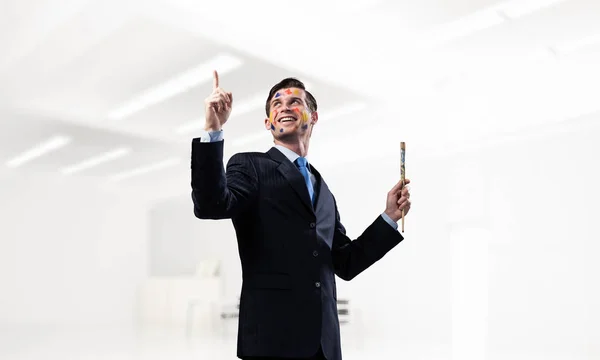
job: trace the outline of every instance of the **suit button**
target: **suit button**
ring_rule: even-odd
[[[316,257],[317,257],[319,253],[317,252],[319,251],[313,251],[313,256]]]
[[[313,222],[311,223],[310,224],[310,228],[315,228],[316,224]]]
[[[320,282],[315,282],[315,286],[318,288],[320,288],[321,284]]]

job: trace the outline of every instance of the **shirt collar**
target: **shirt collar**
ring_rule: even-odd
[[[284,146],[278,144],[273,146],[278,149],[281,152],[293,163],[300,157],[298,154],[293,151],[289,149]]]

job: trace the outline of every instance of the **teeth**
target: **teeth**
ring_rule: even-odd
[[[286,117],[281,119],[280,118],[280,122],[293,121],[296,119],[290,117]]]

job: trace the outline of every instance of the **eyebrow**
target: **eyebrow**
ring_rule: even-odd
[[[296,96],[292,96],[294,97],[289,97],[293,100],[298,100],[302,102],[303,101],[300,97]],[[274,98],[271,100],[271,104],[272,104],[277,101],[278,101],[282,100],[280,98],[282,97],[277,97],[279,98]]]

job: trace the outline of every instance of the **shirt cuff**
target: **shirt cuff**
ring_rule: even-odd
[[[200,131],[200,135],[199,137],[194,139],[194,141],[205,143],[222,141],[224,137],[222,128],[221,130],[215,131],[210,131],[202,130]]]
[[[395,222],[385,213],[385,212],[381,214],[382,218],[391,226],[396,230],[398,229],[398,224]]]

